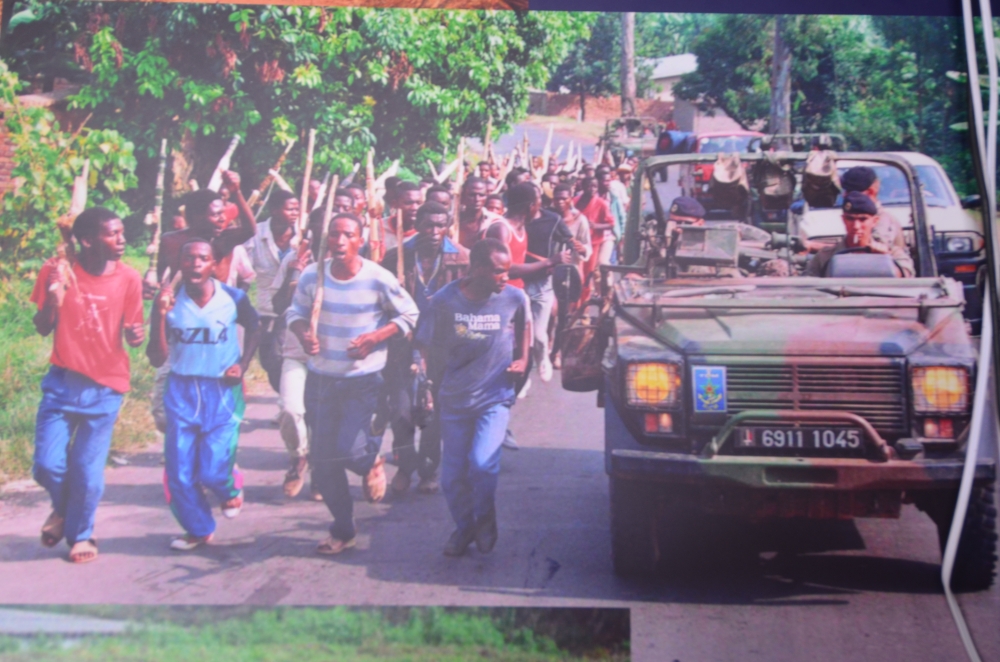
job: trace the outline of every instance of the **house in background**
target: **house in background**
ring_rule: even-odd
[[[664,101],[674,101],[673,88],[683,75],[697,71],[697,57],[693,54],[687,53],[678,55],[644,60],[643,65],[652,68],[648,97]]]
[[[673,91],[674,85],[679,82],[681,77],[697,70],[697,57],[693,54],[687,53],[678,55],[644,60],[642,65],[651,69],[650,88],[646,97],[673,104],[672,119],[675,127],[680,130],[698,133],[706,133],[742,131],[743,127],[733,120],[720,108],[704,111],[700,110],[690,101],[675,98]]]

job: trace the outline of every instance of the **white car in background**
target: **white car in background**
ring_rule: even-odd
[[[892,155],[903,158],[913,166],[921,187],[928,224],[933,233],[933,246],[939,274],[954,278],[963,284],[966,300],[965,315],[976,329],[981,319],[981,290],[986,268],[985,244],[980,213],[972,210],[981,205],[978,196],[960,199],[946,173],[937,161],[926,155],[914,152],[896,152]],[[868,166],[875,170],[880,181],[879,200],[886,212],[898,220],[902,227],[908,244],[912,246],[912,225],[909,188],[902,172],[893,166],[856,160],[838,160],[837,167],[841,175],[853,166]],[[832,240],[845,234],[838,199],[836,208],[811,208],[796,202],[791,215],[792,233],[812,241]]]

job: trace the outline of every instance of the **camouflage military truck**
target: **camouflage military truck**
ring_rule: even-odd
[[[912,231],[908,237],[917,277],[895,278],[883,255],[845,252],[832,258],[828,278],[800,277],[806,256],[792,252],[783,235],[748,231],[751,218],[710,219],[702,226],[676,226],[668,218],[676,180],[667,170],[714,161],[715,155],[682,155],[647,158],[637,174],[623,254],[631,266],[605,267],[603,314],[594,313],[588,342],[565,351],[563,385],[574,390],[598,389],[605,412],[605,460],[610,482],[611,531],[614,569],[618,575],[636,575],[669,568],[707,526],[752,526],[772,518],[847,519],[863,517],[898,518],[903,504],[914,504],[934,520],[943,548],[949,529],[963,466],[977,369],[977,345],[962,318],[963,286],[937,273],[925,209],[912,165],[892,154],[864,153],[864,160],[897,168],[909,187]],[[955,586],[980,590],[992,584],[996,560],[995,460],[977,457],[973,494],[955,566]],[[765,158],[795,170],[808,155],[803,153],[741,154],[751,168]],[[603,356],[599,374],[587,374],[572,352]]]

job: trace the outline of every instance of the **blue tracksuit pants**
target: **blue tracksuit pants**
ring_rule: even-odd
[[[96,510],[104,489],[104,470],[115,424],[124,395],[75,372],[53,365],[41,382],[43,396],[37,413],[33,473],[36,481],[49,493],[54,511],[65,518],[64,533],[69,545],[92,538]]]
[[[211,491],[222,502],[238,495],[242,486],[242,476],[234,469],[239,429],[245,409],[242,385],[228,386],[222,379],[171,374],[168,378],[164,399],[167,421],[165,437],[165,486],[166,497],[173,513],[185,531],[194,536],[204,537],[214,532],[215,524],[210,505],[201,488]]]

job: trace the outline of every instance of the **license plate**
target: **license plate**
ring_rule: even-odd
[[[854,428],[814,427],[793,428],[761,427],[741,427],[736,430],[734,448],[757,453],[837,455],[862,455],[864,450],[864,440],[862,431]]]

